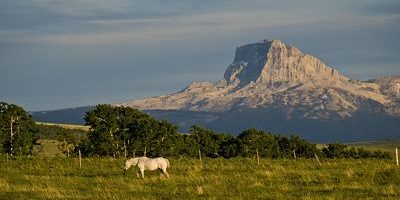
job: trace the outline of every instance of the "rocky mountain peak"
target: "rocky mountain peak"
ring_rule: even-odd
[[[234,84],[242,86],[246,85],[249,83],[258,79],[263,69],[263,68],[267,61],[267,55],[270,48],[273,42],[273,41],[266,40],[257,43],[242,45],[236,48],[235,56],[233,63],[228,66],[225,72],[224,77],[226,81],[230,84]]]
[[[318,82],[335,79],[336,80],[345,81],[349,79],[341,75],[335,70],[327,66],[318,59],[310,55],[305,54],[295,47],[285,44],[278,40],[263,40],[263,41],[251,44],[243,45],[239,46],[236,50],[234,61],[230,64],[225,72],[224,77],[228,84],[234,85],[241,88],[253,82],[274,88],[278,86],[285,87],[290,87],[310,81]]]

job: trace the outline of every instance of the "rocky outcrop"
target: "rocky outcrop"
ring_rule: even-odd
[[[306,54],[294,47],[285,44],[278,40],[265,40],[257,43],[238,46],[233,63],[228,66],[224,74],[224,78],[216,83],[206,82],[196,82],[177,93],[145,99],[129,101],[117,104],[117,106],[130,106],[145,110],[173,110],[219,112],[248,109],[267,108],[276,108],[282,110],[287,118],[296,117],[314,119],[347,118],[360,111],[374,113],[384,113],[394,116],[400,116],[400,89],[400,77],[387,77],[366,82],[349,79],[311,55]]]
[[[400,99],[400,76],[392,76],[390,77],[383,77],[372,81],[372,82],[377,84],[380,86],[380,90],[381,92],[389,97],[393,98],[393,100],[395,100],[399,101]]]

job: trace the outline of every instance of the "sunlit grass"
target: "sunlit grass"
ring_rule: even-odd
[[[400,141],[399,139],[395,139],[394,140],[390,140],[370,141],[359,142],[349,143],[348,145],[349,147],[362,148],[363,148],[369,151],[379,151],[377,150],[389,152],[392,157],[396,156],[395,155],[395,148],[400,148]]]
[[[39,125],[53,126],[57,126],[62,128],[76,130],[89,131],[90,127],[88,126],[83,125],[69,124],[56,123],[42,122],[34,122]]]
[[[170,179],[159,179],[159,172],[146,172],[144,180],[137,178],[135,170],[130,170],[127,176],[123,176],[123,159],[103,158],[84,158],[82,168],[79,170],[79,161],[75,158],[45,157],[19,157],[7,160],[2,155],[0,173],[0,199],[142,199],[197,199],[201,198],[212,199],[351,199],[400,199],[400,168],[395,166],[395,162],[388,160],[324,160],[320,166],[315,160],[276,160],[262,159],[259,166],[255,159],[246,158],[226,159],[206,159],[202,161],[191,159],[175,159],[171,158]]]

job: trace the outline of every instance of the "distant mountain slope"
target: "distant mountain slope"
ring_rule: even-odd
[[[86,107],[81,107],[64,109],[49,111],[45,111],[31,112],[32,116],[35,121],[44,122],[56,123],[77,124],[84,124],[83,116],[84,117],[86,113],[86,112],[94,108],[93,106],[84,106]]]
[[[171,110],[147,110],[147,112],[159,119],[166,119],[175,124],[179,125],[181,132],[188,132],[191,125],[198,124],[220,132],[230,133],[236,135],[245,129],[253,128],[270,131],[285,135],[299,135],[309,140],[317,142],[346,142],[366,140],[378,140],[392,138],[400,138],[400,118],[383,115],[372,115],[361,112],[354,113],[352,117],[345,119],[306,119],[297,117],[287,118],[284,112],[276,108],[267,108],[265,109],[250,109],[221,112],[205,112],[193,111]]]

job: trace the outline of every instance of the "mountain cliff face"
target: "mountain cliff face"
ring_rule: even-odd
[[[278,40],[265,40],[257,43],[239,46],[236,50],[234,61],[227,67],[223,79],[215,83],[207,82],[197,82],[193,83],[180,92],[151,98],[124,102],[115,105],[135,107],[144,110],[172,110],[220,113],[242,110],[267,109],[279,110],[286,119],[345,119],[351,117],[357,113],[363,112],[373,114],[382,114],[390,116],[400,116],[400,77],[386,77],[366,82],[348,79],[313,56],[303,53],[299,49],[285,44]]]

